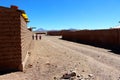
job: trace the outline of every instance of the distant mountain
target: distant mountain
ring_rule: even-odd
[[[76,31],[78,29],[71,28],[67,30],[73,31]]]
[[[111,27],[110,29],[116,29],[120,28],[120,25],[116,25],[118,26]]]
[[[78,30],[79,29],[70,28],[68,29],[64,29],[62,30],[74,31]]]
[[[43,32],[48,31],[42,28],[40,28],[34,31],[36,31]]]

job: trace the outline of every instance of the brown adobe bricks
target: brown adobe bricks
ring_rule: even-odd
[[[21,15],[21,14],[22,13],[17,10],[12,9],[10,8],[0,7],[0,73],[1,71],[14,70],[23,70],[23,66],[22,62],[23,63],[26,56],[28,50],[32,41],[32,32],[27,29],[27,24]]]
[[[73,31],[63,31],[62,34],[62,38],[68,40],[80,42],[83,41],[81,42],[86,42],[91,43],[104,45],[109,46],[120,46],[120,29],[105,29],[103,30],[82,30],[71,32]]]

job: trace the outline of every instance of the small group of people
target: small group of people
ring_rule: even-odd
[[[32,36],[33,40],[41,40],[41,35],[39,34],[35,34]]]

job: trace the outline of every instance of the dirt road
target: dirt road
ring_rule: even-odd
[[[42,36],[42,40],[34,41],[34,47],[31,51],[31,55],[25,70],[24,72],[16,72],[3,75],[0,76],[0,80],[69,80],[67,79],[59,79],[66,73],[75,72],[77,76],[74,80],[120,80],[120,55],[115,54],[106,49],[95,47],[89,45],[81,44],[73,42],[63,40],[59,39],[60,37],[53,36],[55,37],[49,36]]]

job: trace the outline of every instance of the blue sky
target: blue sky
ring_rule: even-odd
[[[29,22],[28,26],[36,27],[37,29],[39,28],[43,28],[49,30],[56,30],[73,28],[80,29],[104,29],[109,28],[120,24],[117,22],[120,21],[120,0],[0,0],[0,6],[4,6],[8,7],[11,5],[15,5],[19,6],[19,9],[21,9],[25,10],[30,20],[30,24]]]

